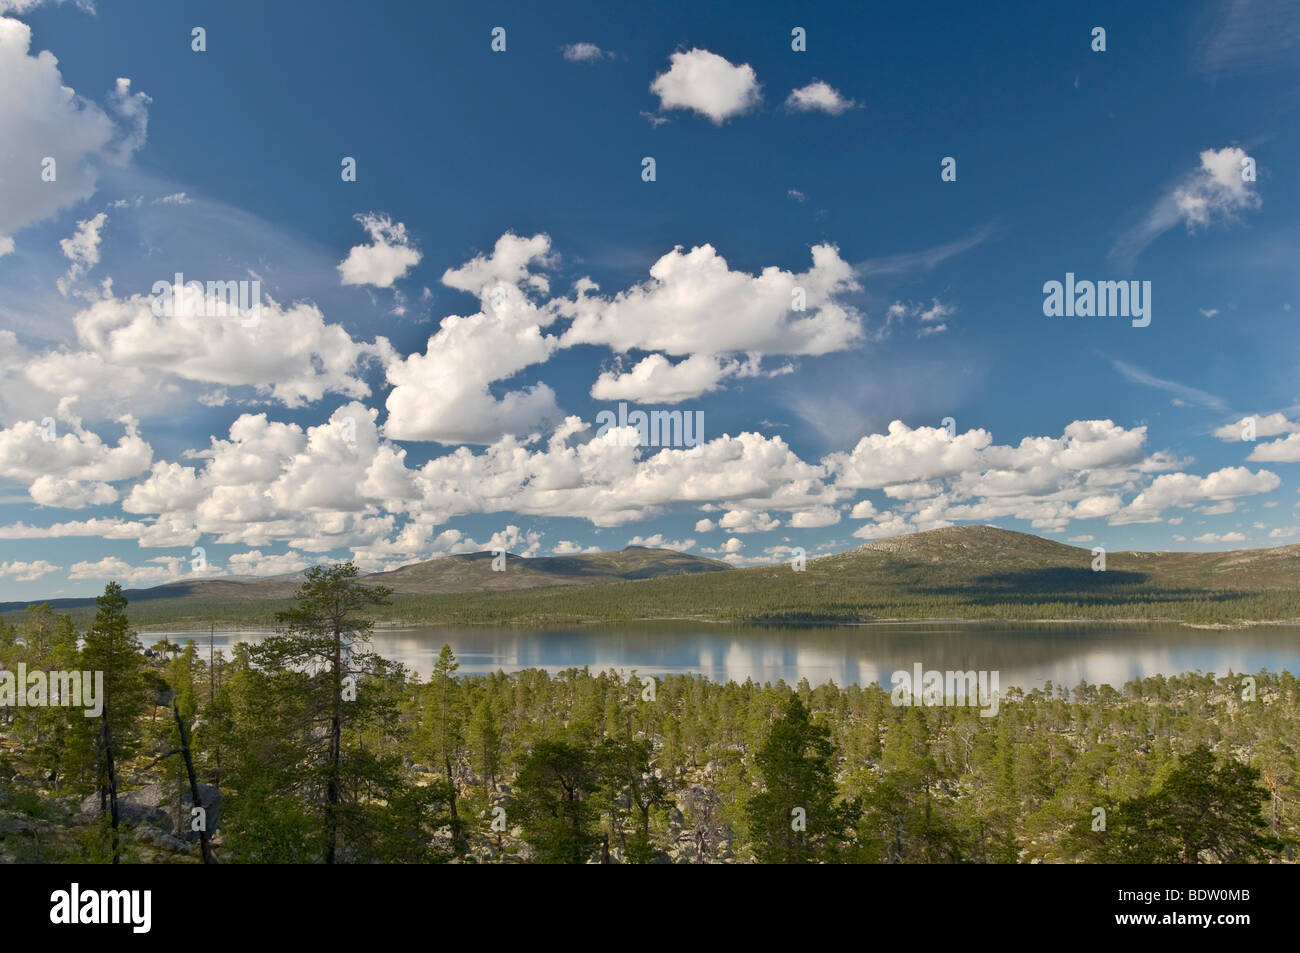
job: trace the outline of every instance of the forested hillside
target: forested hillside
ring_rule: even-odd
[[[800,572],[790,563],[727,570],[725,564],[685,554],[635,547],[612,553],[536,559],[507,558],[504,571],[493,571],[491,553],[443,558],[365,577],[368,584],[393,588],[391,600],[372,609],[372,618],[389,625],[496,624],[537,625],[665,619],[748,622],[859,622],[920,619],[1172,621],[1225,626],[1300,620],[1300,545],[1219,553],[1108,552],[1101,564],[1092,551],[994,527],[961,525],[869,543],[847,552],[806,560]],[[298,578],[235,582],[218,579],[174,584],[133,594],[133,617],[139,626],[206,629],[210,625],[268,625],[291,604]],[[89,620],[94,607],[66,607],[79,624]]]
[[[844,553],[807,560],[802,572],[787,563],[716,573],[577,587],[396,597],[384,617],[422,624],[506,623],[538,624],[680,618],[707,621],[772,622],[860,622],[913,619],[1094,620],[1169,620],[1216,625],[1300,619],[1300,546],[1224,553],[1167,553],[1109,552],[1101,564],[1091,551],[996,527],[960,526],[882,540]]]

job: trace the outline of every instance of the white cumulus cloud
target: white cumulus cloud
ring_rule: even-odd
[[[818,80],[792,91],[787,98],[786,106],[789,110],[803,112],[819,111],[835,115],[841,114],[857,105],[855,101],[845,96],[823,81]]]
[[[107,97],[108,111],[67,87],[56,58],[49,50],[31,56],[31,27],[16,19],[0,16],[0,143],[4,143],[6,174],[0,177],[0,255],[13,250],[15,233],[93,195],[103,164],[120,165],[129,159],[145,140],[149,99],[144,93],[131,93],[130,79],[119,79]],[[47,157],[55,160],[53,181],[41,179]]]
[[[670,58],[671,67],[655,78],[650,87],[651,92],[659,97],[661,110],[674,109],[692,110],[706,117],[716,124],[749,111],[759,103],[761,94],[755,71],[747,64],[736,66],[718,54],[697,48],[689,51],[673,53]]]
[[[422,255],[408,235],[404,224],[392,221],[386,214],[372,212],[355,216],[356,220],[365,228],[371,240],[370,244],[358,245],[351,248],[346,259],[337,266],[343,285],[370,285],[381,288],[388,288],[421,261]]]

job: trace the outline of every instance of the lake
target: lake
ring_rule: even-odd
[[[1081,681],[1118,687],[1135,678],[1197,671],[1218,673],[1300,672],[1300,626],[1260,626],[1229,630],[1194,629],[1173,624],[975,623],[885,623],[856,626],[770,626],[650,622],[631,624],[528,628],[476,626],[376,629],[373,650],[418,672],[426,680],[442,644],[449,644],[460,661],[460,675],[539,668],[555,673],[573,667],[644,675],[695,674],[717,681],[795,682],[804,677],[814,686],[827,682],[890,685],[891,673],[921,663],[925,669],[999,672],[1001,687],[1037,688],[1049,681],[1072,687]],[[147,647],[165,635],[182,644],[191,637],[206,654],[208,632],[141,632],[141,640]],[[227,654],[234,641],[259,641],[267,631],[216,631],[213,644]]]

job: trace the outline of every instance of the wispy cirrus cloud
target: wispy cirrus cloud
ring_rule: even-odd
[[[1289,0],[1227,0],[1222,3],[1197,46],[1196,63],[1201,71],[1210,74],[1225,72],[1263,72],[1297,68],[1300,64],[1300,6]]]
[[[1123,268],[1131,268],[1142,251],[1159,236],[1182,223],[1190,233],[1217,223],[1231,222],[1242,212],[1263,204],[1252,179],[1248,180],[1243,170],[1249,157],[1241,147],[1226,147],[1221,149],[1207,149],[1200,153],[1198,166],[1165,192],[1139,221],[1119,238],[1107,256]]]
[[[863,260],[855,265],[855,271],[860,277],[888,274],[898,274],[932,269],[942,262],[979,246],[1000,233],[1002,227],[993,222],[989,222],[952,241],[919,251],[903,253]]]
[[[1160,378],[1137,366],[1121,360],[1107,357],[1114,369],[1130,382],[1158,389],[1172,394],[1180,401],[1220,411],[1228,410],[1228,404],[1223,398],[1199,389],[1173,381]]]

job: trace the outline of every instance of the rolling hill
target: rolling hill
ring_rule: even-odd
[[[525,558],[507,553],[505,571],[492,571],[492,552],[453,555],[408,565],[391,571],[364,575],[366,583],[390,587],[396,597],[445,595],[516,590],[539,587],[588,585],[661,576],[731,571],[726,563],[669,550],[632,546],[620,551],[568,556]],[[134,617],[145,624],[240,619],[264,621],[291,602],[302,578],[299,572],[267,577],[229,577],[182,580],[144,589],[125,589]],[[45,600],[54,608],[78,616],[93,612],[95,598]],[[19,611],[42,600],[0,603],[0,613]]]
[[[1201,624],[1239,625],[1247,622],[1300,620],[1300,546],[1218,553],[1109,552],[1105,572],[1094,572],[1092,551],[997,527],[963,525],[872,542],[846,552],[810,560],[802,573],[783,563],[714,574],[613,583],[566,589],[554,587],[487,594],[479,592],[411,600],[402,608],[405,617],[431,623],[545,624],[674,618],[718,622],[859,622],[927,619],[1082,620],[1173,620]]]
[[[387,586],[401,594],[443,594],[510,590],[559,585],[587,585],[599,583],[731,570],[726,563],[669,550],[632,546],[619,551],[577,555],[527,558],[506,554],[506,569],[497,573],[491,570],[492,553],[486,552],[435,559],[368,576],[366,581]]]
[[[1216,553],[1109,552],[1104,573],[1092,571],[1093,552],[1027,534],[986,526],[960,526],[895,537],[808,561],[802,573],[785,563],[741,569],[675,551],[630,547],[619,552],[528,559],[509,555],[505,572],[492,572],[490,552],[447,557],[363,577],[393,589],[392,604],[377,611],[380,620],[402,624],[557,624],[687,618],[712,622],[858,622],[915,619],[1008,619],[1174,620],[1202,624],[1236,625],[1251,622],[1300,620],[1300,545]],[[128,593],[133,620],[145,626],[265,625],[292,600],[297,574],[271,578],[184,581]],[[52,604],[75,615],[89,614],[94,600],[63,600]],[[20,610],[24,604],[7,604],[1,610]]]

